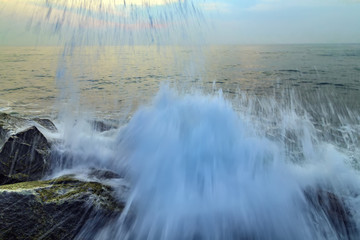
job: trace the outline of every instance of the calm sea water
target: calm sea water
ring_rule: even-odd
[[[228,98],[236,98],[239,92],[259,96],[272,95],[279,96],[290,89],[309,102],[331,101],[340,108],[347,108],[357,112],[360,108],[360,45],[283,45],[261,46],[220,46],[204,47],[200,50],[186,47],[151,47],[147,46],[90,48],[84,47],[63,53],[63,49],[54,47],[0,47],[0,111],[25,115],[55,116],[63,102],[69,103],[69,97],[78,99],[82,108],[94,112],[101,117],[105,116],[116,118],[124,112],[132,112],[140,105],[149,101],[157,92],[161,82],[168,82],[182,89],[199,88],[209,92],[214,88],[221,88]]]

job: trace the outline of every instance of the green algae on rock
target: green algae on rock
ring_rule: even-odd
[[[96,219],[92,222],[94,231],[102,226],[115,217],[120,215],[125,204],[118,201],[113,195],[113,189],[109,186],[96,182],[89,182],[76,179],[73,176],[69,175],[52,180],[25,182],[0,186],[0,228],[0,239],[72,239],[77,235],[84,225],[90,219]]]

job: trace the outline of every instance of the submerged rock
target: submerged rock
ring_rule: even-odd
[[[103,120],[101,121],[97,120],[93,120],[89,122],[92,125],[93,129],[99,132],[103,132],[108,131],[114,129],[116,129],[118,127],[118,123],[116,121],[112,120]]]
[[[35,127],[31,127],[16,134],[10,136],[3,146],[0,151],[0,184],[4,184],[32,180],[37,180],[43,177],[49,168],[50,145],[44,135]]]
[[[0,186],[0,239],[73,239],[85,226],[95,232],[120,214],[123,210],[124,204],[113,197],[113,190],[110,186],[104,185],[98,182],[89,182],[78,180],[70,176],[64,176],[55,180],[26,182]]]

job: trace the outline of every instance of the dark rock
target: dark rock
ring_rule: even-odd
[[[8,136],[6,135],[8,135],[8,131],[0,125],[0,149],[1,147],[6,140]]]
[[[15,176],[11,176],[5,175],[0,173],[0,185],[5,184],[11,184],[20,182],[25,181],[26,181],[27,177],[28,176],[19,174]]]
[[[25,119],[9,115],[9,114],[4,113],[0,112],[0,148],[5,141],[6,141],[9,136],[16,133],[17,129],[18,129],[25,126],[26,125],[26,121]]]
[[[96,120],[92,120],[94,121],[90,121],[90,122],[92,126],[96,131],[103,132],[108,131],[112,129],[116,129],[117,127],[117,123],[115,121],[109,120],[102,121]]]
[[[78,233],[82,230],[85,224],[94,232],[116,217],[120,215],[125,205],[113,197],[113,189],[110,187],[97,182],[87,182],[78,180],[69,176],[65,176],[58,179],[46,181],[25,182],[21,183],[0,186],[0,239],[64,239],[74,239]]]
[[[36,126],[44,128],[50,131],[57,131],[57,129],[53,122],[48,119],[39,118],[27,119],[10,115],[5,113],[0,112],[0,147],[2,146],[5,141],[12,135],[18,132],[20,128],[21,129],[24,129],[32,126]]]
[[[23,131],[18,133],[9,137],[9,138],[3,146],[0,152],[0,180],[1,178],[0,184],[3,184],[16,182],[33,180],[37,180],[43,177],[49,167],[50,146],[47,140],[41,132],[35,127],[31,127]]]
[[[41,126],[48,130],[53,131],[53,132],[57,131],[57,129],[55,125],[52,121],[48,119],[39,118],[35,118],[31,120],[37,123]]]
[[[351,213],[346,205],[343,200],[333,193],[319,189],[315,190],[311,189],[305,190],[305,196],[308,201],[312,207],[320,213],[319,215],[324,217],[330,224],[337,234],[339,239],[356,239],[355,236],[358,236],[358,232],[356,228],[356,224]]]
[[[122,177],[117,173],[107,170],[91,168],[88,175],[90,178],[94,178],[94,177],[100,180],[106,180],[120,178]]]

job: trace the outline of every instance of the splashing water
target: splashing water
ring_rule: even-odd
[[[68,146],[73,146],[68,152],[76,156],[74,166],[91,166],[107,168],[120,172],[124,172],[130,187],[124,212],[118,220],[97,233],[96,239],[349,239],[356,238],[359,225],[359,173],[351,167],[352,160],[360,157],[356,151],[346,151],[331,140],[322,138],[326,131],[315,126],[309,114],[300,106],[274,109],[275,99],[267,98],[265,102],[260,99],[238,99],[231,102],[225,99],[221,91],[214,95],[205,95],[200,93],[180,94],[164,86],[150,105],[142,108],[135,113],[131,120],[117,131],[109,132],[105,135],[83,128],[77,134],[73,134]],[[353,132],[360,126],[354,124],[346,126]],[[86,228],[80,237],[86,236]],[[359,138],[356,132],[352,137]],[[236,103],[238,110],[233,110]],[[261,104],[262,111],[258,111]]]
[[[262,137],[255,137],[249,128],[236,114],[229,103],[222,98],[221,94],[215,97],[190,95],[181,98],[164,90],[158,96],[153,106],[137,113],[120,136],[120,143],[124,142],[126,151],[129,151],[129,175],[134,187],[128,203],[129,208],[134,208],[134,218],[129,234],[125,229],[126,236],[131,239],[216,239],[263,238],[267,236],[273,238],[296,238],[296,236],[310,236],[310,229],[305,225],[306,217],[302,212],[304,207],[298,183],[290,177],[285,163],[281,161],[281,151],[270,141]],[[288,208],[286,212],[281,211]]]

